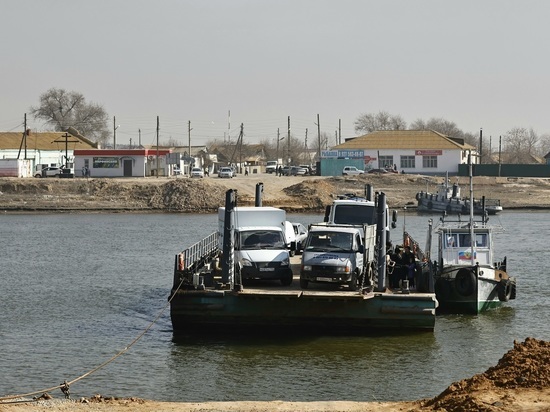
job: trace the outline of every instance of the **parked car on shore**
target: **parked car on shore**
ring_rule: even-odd
[[[353,166],[345,166],[343,169],[342,174],[343,176],[352,175],[360,175],[365,173],[364,170],[358,169],[357,167]]]
[[[231,167],[221,167],[218,173],[218,177],[221,178],[233,178],[234,175],[233,170]]]
[[[193,167],[191,170],[191,174],[189,175],[193,178],[195,177],[198,178],[204,178],[204,171],[199,167]]]
[[[299,166],[292,166],[290,169],[290,175],[294,176],[298,176],[298,175],[302,176],[307,174],[307,172],[308,172],[306,168]]]
[[[34,173],[34,177],[38,178],[45,177],[58,177],[62,174],[62,169],[58,167],[45,167],[41,171]]]

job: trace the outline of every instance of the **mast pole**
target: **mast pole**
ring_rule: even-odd
[[[474,221],[474,214],[473,183],[473,173],[472,158],[471,149],[468,154],[469,174],[469,179],[470,185],[469,189],[470,193],[469,198],[470,198],[469,203],[469,218],[470,216],[469,222],[471,250],[471,265],[474,266],[475,264],[475,249],[474,244],[475,246]]]

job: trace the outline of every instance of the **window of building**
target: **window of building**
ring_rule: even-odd
[[[379,159],[379,167],[382,168],[393,168],[394,163],[393,160],[393,156],[380,156]]]
[[[400,168],[405,169],[411,169],[415,168],[415,156],[401,156],[400,161]]]
[[[438,167],[437,162],[437,156],[423,156],[423,168],[436,168]]]

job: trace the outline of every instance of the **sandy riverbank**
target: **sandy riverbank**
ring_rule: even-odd
[[[334,411],[361,412],[379,411],[383,412],[398,411],[550,411],[550,342],[528,338],[522,342],[514,342],[513,348],[502,357],[497,364],[483,373],[452,384],[439,395],[431,399],[403,402],[355,402],[349,401],[325,402],[284,402],[280,401],[260,402],[249,401],[192,403],[184,402],[159,402],[137,398],[123,399],[112,399],[98,395],[92,398],[69,401],[57,399],[42,400],[16,404],[0,404],[0,412],[56,411],[129,411],[146,412],[161,411],[202,412],[219,411],[242,412],[259,412],[278,411],[293,412]],[[60,398],[60,394],[54,394]]]
[[[135,178],[91,178],[59,179],[55,178],[37,179],[0,178],[0,210],[7,212],[40,212],[114,211],[212,213],[224,204],[226,190],[231,189],[237,190],[240,205],[253,205],[258,182],[263,184],[263,205],[282,207],[288,211],[321,213],[336,195],[347,193],[363,194],[365,185],[370,183],[375,191],[385,192],[390,208],[416,207],[415,194],[422,190],[434,191],[437,184],[442,182],[442,178],[413,175],[366,175],[358,177],[278,177],[273,175],[263,174],[223,179],[212,177],[201,179],[191,179],[183,177]],[[518,209],[550,209],[550,179],[521,178],[515,179],[488,177],[475,177],[474,182],[474,196],[499,199],[505,210]],[[468,193],[468,179],[460,178],[463,195]]]

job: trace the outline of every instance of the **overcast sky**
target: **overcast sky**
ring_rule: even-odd
[[[323,131],[334,137],[340,120],[342,138],[355,136],[354,121],[362,114],[383,111],[402,116],[406,122],[435,117],[453,121],[462,131],[496,137],[515,127],[533,128],[538,134],[550,134],[550,23],[550,1],[342,0],[334,1],[312,0],[153,0],[0,0],[1,22],[0,131],[21,131],[24,114],[39,103],[39,96],[52,87],[82,93],[88,102],[101,104],[118,124],[117,143],[137,142],[139,128],[142,132],[142,144],[155,144],[156,116],[160,116],[160,140],[171,137],[186,145],[190,120],[192,145],[204,144],[213,139],[236,138],[243,122],[246,143],[276,138],[278,128],[286,136],[288,115],[293,138],[317,139],[317,113]],[[44,124],[28,116],[29,127],[44,131]]]

